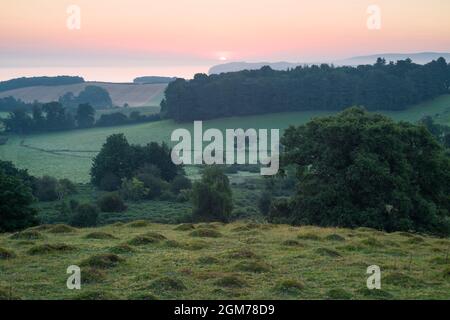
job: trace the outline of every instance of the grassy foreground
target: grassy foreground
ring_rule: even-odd
[[[127,224],[118,224],[92,229],[74,229],[64,225],[48,226],[44,225],[21,233],[0,235],[0,298],[45,299],[276,299],[450,299],[450,240],[406,233],[386,233],[363,228],[357,230],[246,223],[240,222],[229,224],[171,225],[151,224],[145,221],[135,221]],[[370,291],[366,289],[366,268],[374,264],[380,266],[382,273],[381,290]],[[66,268],[71,265],[81,266],[82,290],[68,290]]]

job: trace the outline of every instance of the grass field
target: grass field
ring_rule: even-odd
[[[405,233],[385,233],[363,228],[355,230],[246,223],[193,225],[173,226],[136,221],[128,224],[116,224],[94,229],[75,229],[65,226],[42,226],[14,235],[0,234],[0,298],[45,299],[274,299],[450,299],[449,239],[441,239]],[[370,291],[366,288],[367,266],[378,265],[381,269],[381,290]],[[68,290],[66,268],[71,265],[81,266],[82,290]]]
[[[87,182],[89,178],[89,170],[91,166],[93,156],[99,151],[107,136],[116,133],[124,133],[131,143],[144,144],[154,141],[160,142],[164,141],[169,142],[172,131],[181,127],[186,128],[192,131],[192,123],[178,124],[170,120],[154,122],[127,126],[100,128],[24,136],[11,136],[6,145],[0,146],[0,159],[13,161],[19,167],[29,169],[30,173],[40,176],[46,174],[61,178],[68,178],[78,182]],[[327,115],[325,112],[297,112],[291,113],[269,114],[235,118],[215,119],[204,123],[204,128],[277,128],[283,130],[291,124],[296,125],[303,124],[313,117]],[[437,116],[437,114],[444,115],[450,109],[450,94],[402,111],[392,112],[382,112],[395,119],[415,122],[425,115]]]

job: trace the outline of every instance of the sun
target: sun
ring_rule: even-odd
[[[228,59],[224,56],[222,56],[218,58],[220,59],[218,60],[222,61],[226,61]]]

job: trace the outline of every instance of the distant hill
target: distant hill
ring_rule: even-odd
[[[275,70],[286,70],[290,68],[294,68],[301,65],[308,65],[326,63],[341,66],[345,65],[354,66],[364,64],[374,64],[379,56],[387,61],[393,61],[402,60],[409,58],[414,62],[420,64],[425,64],[440,57],[444,58],[448,61],[450,61],[450,53],[422,52],[424,53],[385,53],[363,56],[352,57],[347,59],[331,61],[303,62],[299,62],[295,63],[282,61],[283,62],[257,62],[253,63],[245,62],[233,62],[216,65],[210,68],[209,74],[217,74],[229,72],[235,72],[245,70],[257,70],[264,66],[269,66]]]
[[[142,77],[134,78],[133,83],[140,84],[156,84],[169,83],[177,79],[175,78],[177,77],[172,77],[154,76],[144,76]]]
[[[164,91],[168,85],[164,83],[156,84],[111,83],[99,82],[85,82],[83,83],[53,86],[35,86],[11,90],[0,92],[0,98],[10,96],[25,102],[32,102],[36,100],[42,102],[57,101],[63,95],[68,92],[78,95],[86,86],[91,85],[102,87],[108,91],[115,106],[123,106],[126,102],[130,107],[147,106],[155,106],[159,105],[164,96]]]
[[[33,77],[25,78],[27,77],[18,78],[0,82],[0,92],[22,88],[28,87],[39,86],[54,86],[74,84],[84,83],[84,79],[80,77],[68,76],[62,76],[50,77],[45,76],[41,77]]]

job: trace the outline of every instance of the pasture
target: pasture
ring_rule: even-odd
[[[178,124],[170,120],[164,120],[156,122],[114,127],[97,128],[53,133],[48,133],[24,136],[11,136],[6,144],[0,147],[0,159],[13,161],[18,167],[28,169],[31,174],[39,176],[49,175],[61,178],[68,178],[76,182],[84,183],[89,181],[89,172],[93,158],[100,149],[107,136],[116,133],[124,133],[131,144],[146,144],[152,141],[162,142],[163,141],[170,142],[170,135],[176,128],[184,128],[192,130],[193,123]],[[208,128],[217,128],[223,130],[227,128],[277,128],[282,130],[291,125],[300,125],[315,117],[329,114],[327,112],[301,112],[270,114],[250,116],[246,117],[217,119],[204,122],[204,130]],[[445,117],[449,118],[450,102],[450,95],[445,95],[431,101],[400,111],[392,112],[381,112],[397,120],[416,122],[425,115],[433,116],[441,122],[446,122]]]
[[[365,228],[354,229],[319,228],[307,226],[295,227],[284,225],[259,224],[241,221],[225,225],[220,223],[171,225],[150,223],[144,220],[127,223],[118,223],[98,228],[78,229],[63,225],[42,225],[17,234],[0,234],[0,299],[16,298],[27,299],[414,299],[450,299],[449,240],[402,232],[386,233]],[[368,290],[366,286],[367,277],[366,270],[371,264],[381,267],[381,290]],[[68,290],[66,269],[71,265],[81,266],[81,290]]]

